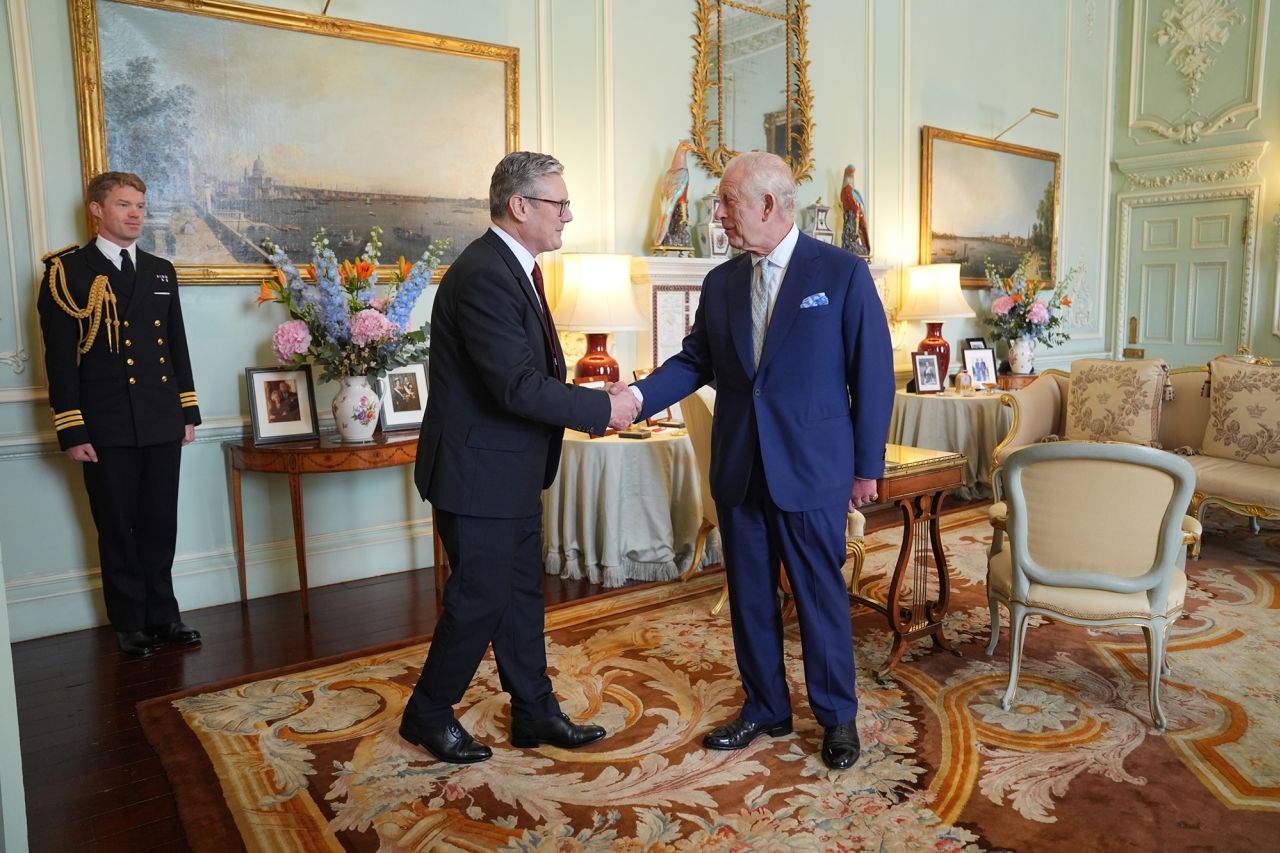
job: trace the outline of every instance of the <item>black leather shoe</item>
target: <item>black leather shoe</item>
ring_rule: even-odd
[[[121,653],[131,657],[144,658],[151,657],[155,652],[152,638],[148,633],[141,631],[116,631],[118,648]]]
[[[793,730],[791,718],[769,724],[758,724],[739,717],[731,722],[717,727],[703,737],[702,743],[705,748],[719,750],[736,750],[744,748],[761,735],[766,734],[775,737],[791,734]]]
[[[512,719],[511,742],[513,746],[523,748],[532,748],[544,743],[563,748],[576,748],[603,739],[606,733],[602,727],[594,725],[578,725],[574,723],[562,712],[555,716],[539,720]]]
[[[439,760],[456,764],[467,764],[480,762],[492,758],[492,752],[489,747],[476,741],[456,720],[442,726],[421,728],[402,718],[399,730],[400,736],[410,743],[425,749]]]
[[[860,742],[855,721],[851,721],[835,726],[826,727],[823,740],[822,753],[823,761],[829,768],[839,770],[847,769],[855,764],[860,755]]]
[[[163,626],[147,629],[147,632],[154,640],[174,645],[189,645],[201,642],[201,635],[198,630],[180,621],[176,621]]]

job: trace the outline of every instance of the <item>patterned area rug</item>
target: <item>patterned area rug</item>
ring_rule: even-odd
[[[793,625],[786,640],[797,731],[781,739],[762,738],[740,752],[708,752],[698,745],[703,732],[734,717],[741,703],[727,615],[708,615],[721,579],[715,573],[684,584],[637,590],[549,611],[547,650],[565,712],[604,725],[611,737],[582,751],[509,747],[509,706],[489,657],[463,701],[462,723],[496,753],[491,761],[464,767],[444,765],[398,738],[395,727],[425,654],[425,642],[375,650],[141,703],[143,727],[178,785],[180,813],[196,850],[808,851],[813,850],[1274,850],[1280,822],[1280,535],[1274,528],[1252,536],[1244,524],[1225,516],[1209,518],[1203,560],[1191,564],[1188,612],[1175,629],[1162,703],[1170,725],[1165,735],[1149,726],[1143,645],[1138,632],[1091,631],[1047,622],[1030,629],[1017,703],[1008,713],[998,703],[1007,678],[1008,631],[991,659],[982,654],[989,630],[983,581],[989,532],[980,513],[968,511],[944,521],[944,540],[955,582],[947,633],[965,655],[957,658],[915,643],[891,680],[879,684],[869,675],[890,649],[883,616],[855,609],[863,758],[850,772],[830,773],[817,756],[822,733],[806,706],[798,633]],[[865,581],[874,592],[893,563],[900,534],[887,530],[870,538]]]

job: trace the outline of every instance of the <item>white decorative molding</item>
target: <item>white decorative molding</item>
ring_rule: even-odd
[[[1264,140],[1260,142],[1118,159],[1114,163],[1127,180],[1129,190],[1144,189],[1163,189],[1179,185],[1240,183],[1257,176],[1261,159],[1268,149],[1270,141]]]
[[[553,47],[552,41],[551,8],[550,0],[536,0],[535,7],[537,56],[538,130],[539,151],[547,152],[556,150],[553,134],[554,98],[551,84]]]
[[[1086,0],[1085,7],[1085,19],[1087,32],[1090,36],[1094,35],[1096,20],[1096,0]]]
[[[1175,0],[1175,8],[1161,12],[1162,27],[1153,34],[1157,45],[1169,48],[1167,63],[1174,65],[1185,80],[1189,98],[1194,101],[1199,95],[1201,81],[1216,61],[1212,54],[1220,51],[1230,38],[1233,27],[1244,22],[1245,18],[1234,6],[1234,0]]]
[[[1260,116],[1264,52],[1269,0],[1175,0],[1176,8],[1161,11],[1158,23],[1152,16],[1156,0],[1136,0],[1134,11],[1128,124],[1130,137],[1140,144],[1170,139],[1187,145],[1224,130],[1240,131],[1248,129]],[[1193,104],[1200,95],[1200,85],[1215,62],[1209,52],[1221,52],[1231,37],[1231,26],[1243,24],[1242,39],[1233,40],[1231,49],[1243,55],[1244,73],[1230,94],[1220,97],[1214,105],[1198,108]],[[1174,65],[1188,83],[1185,105],[1177,114],[1148,107],[1148,84],[1161,75],[1147,72],[1150,65]],[[1168,46],[1168,55],[1163,61],[1154,52]],[[1247,4],[1243,13],[1236,5],[1240,1]]]
[[[600,54],[598,58],[601,73],[597,74],[598,84],[598,136],[602,153],[599,178],[600,196],[599,202],[600,218],[599,228],[603,243],[603,251],[613,253],[616,249],[616,184],[614,119],[615,93],[615,73],[613,47],[613,33],[614,21],[612,0],[606,0],[601,5],[598,43]]]
[[[1135,208],[1243,198],[1247,203],[1240,302],[1239,339],[1241,345],[1252,348],[1250,321],[1254,286],[1259,204],[1263,185],[1255,183],[1209,190],[1188,190],[1160,193],[1123,194],[1118,197],[1118,249],[1113,279],[1116,283],[1113,350],[1113,357],[1118,357],[1126,339],[1126,326],[1125,319],[1128,313],[1126,277],[1131,251],[1131,235],[1132,213]]]

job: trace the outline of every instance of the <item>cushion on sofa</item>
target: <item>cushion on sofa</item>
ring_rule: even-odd
[[[1210,362],[1209,418],[1200,448],[1206,455],[1280,468],[1280,366],[1251,363],[1227,357],[1221,357]]]
[[[1272,467],[1205,455],[1195,455],[1186,457],[1196,471],[1196,491],[1210,497],[1222,498],[1238,504],[1280,508],[1280,479]]]
[[[1072,363],[1065,419],[1065,437],[1070,440],[1113,441],[1160,447],[1158,438],[1161,407],[1168,378],[1168,366],[1160,359],[1121,361],[1101,359],[1081,359]]]

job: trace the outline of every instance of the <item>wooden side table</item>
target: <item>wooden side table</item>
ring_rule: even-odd
[[[1034,373],[1030,374],[997,374],[997,385],[1000,390],[1018,390],[1027,386],[1039,378],[1040,374]]]
[[[301,475],[378,469],[415,463],[418,442],[417,432],[379,434],[372,443],[345,444],[331,437],[308,441],[258,445],[250,439],[223,442],[230,464],[238,576],[242,603],[247,600],[242,500],[240,479],[242,471],[283,474],[288,476],[299,583],[304,617],[309,615],[309,605],[305,547],[305,527]],[[432,524],[436,556],[437,598],[439,602],[441,566],[439,541]]]

